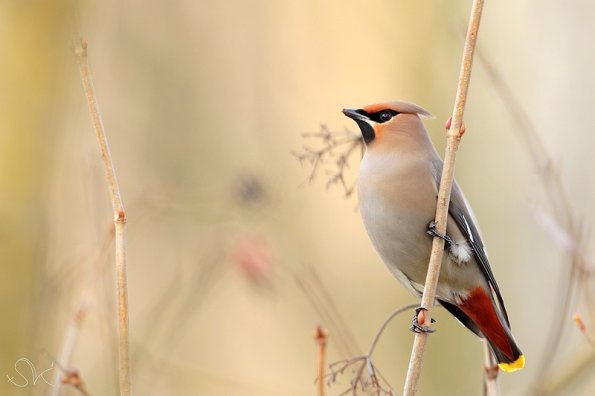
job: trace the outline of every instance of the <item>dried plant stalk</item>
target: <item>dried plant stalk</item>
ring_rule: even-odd
[[[325,162],[331,161],[332,165],[331,169],[326,169],[327,173],[327,189],[336,184],[343,189],[346,199],[354,193],[356,184],[355,181],[348,181],[345,174],[349,166],[350,159],[354,153],[360,153],[360,159],[363,155],[365,147],[363,139],[360,134],[355,134],[347,129],[342,133],[332,132],[325,124],[321,124],[319,132],[302,134],[303,138],[308,139],[316,139],[319,143],[319,148],[312,148],[305,144],[300,151],[292,151],[292,155],[296,157],[302,165],[305,163],[309,164],[312,168],[307,181],[310,183],[314,180]]]
[[[79,65],[79,69],[93,125],[99,145],[102,160],[106,175],[114,215],[115,235],[115,262],[118,296],[118,321],[119,335],[118,339],[119,353],[119,380],[121,396],[130,396],[131,392],[129,333],[128,295],[127,284],[126,251],[127,222],[115,171],[93,86],[87,54],[87,44],[85,40],[80,39],[75,49]]]
[[[326,352],[328,340],[328,333],[322,326],[318,325],[315,330],[314,335],[315,340],[318,346],[318,365],[317,374],[318,396],[325,396],[325,370]]]
[[[539,178],[542,183],[553,212],[552,217],[543,210],[534,211],[537,220],[556,243],[569,252],[568,279],[561,285],[557,318],[563,318],[563,320],[556,319],[549,329],[541,359],[536,370],[540,375],[536,376],[530,387],[534,395],[551,394],[548,384],[552,383],[552,376],[559,377],[560,365],[552,366],[556,361],[550,358],[556,355],[559,349],[574,300],[580,293],[584,294],[590,306],[595,306],[590,297],[591,291],[589,270],[584,230],[581,228],[579,218],[570,201],[559,171],[555,165],[554,158],[547,149],[538,129],[510,86],[492,61],[481,50],[477,55],[487,74],[495,92],[499,95],[505,108],[517,127],[519,134],[524,140],[523,148],[527,150],[538,171]],[[578,371],[564,370],[563,372],[574,377],[578,375]],[[561,382],[568,383],[572,378],[564,378]],[[570,362],[561,366],[567,367]],[[591,354],[592,359],[595,354]]]
[[[52,385],[48,390],[48,396],[58,396],[61,388],[61,375],[63,374],[68,376],[70,363],[74,348],[79,335],[82,324],[86,317],[90,306],[94,298],[94,289],[96,281],[100,276],[104,268],[107,261],[107,254],[113,242],[114,234],[110,226],[110,229],[102,244],[100,244],[94,258],[94,268],[91,276],[87,282],[80,295],[73,317],[68,325],[56,363],[61,370],[55,370]],[[77,372],[78,383],[83,384]],[[72,383],[72,380],[67,383]]]
[[[410,304],[395,309],[384,321],[375,335],[373,340],[366,354],[345,359],[333,363],[329,365],[330,372],[327,377],[329,386],[336,381],[339,376],[343,374],[350,369],[354,375],[350,381],[350,386],[339,396],[350,394],[354,396],[361,394],[372,394],[378,396],[395,396],[396,394],[386,379],[373,362],[372,355],[382,334],[390,322],[398,315],[408,310],[415,308],[418,304]]]
[[[585,376],[590,379],[591,369],[595,360],[595,348],[584,348],[571,359],[565,362],[560,366],[558,370],[549,372],[547,376],[542,377],[542,384],[539,389],[527,394],[534,394],[539,396],[568,394],[565,390],[573,384],[578,376]]]
[[[573,316],[573,320],[578,328],[584,336],[587,341],[593,346],[595,347],[595,338],[591,333],[587,327],[582,317],[579,313],[575,313]]]
[[[496,360],[492,352],[488,342],[484,338],[483,342],[484,356],[484,396],[496,396],[500,395],[500,390],[498,380],[499,368]]]
[[[462,136],[461,127],[471,73],[474,52],[484,1],[480,0],[473,0],[472,9],[467,33],[451,125],[448,134],[447,145],[437,204],[435,221],[439,233],[444,234],[446,230],[446,226],[451,189],[454,177],[454,167],[459,143]],[[435,296],[444,249],[444,240],[434,236],[431,255],[421,303],[421,307],[428,310],[426,323],[430,325],[429,311],[434,304]],[[428,336],[427,332],[416,333],[404,388],[404,396],[411,396],[416,394],[423,361],[423,355]]]
[[[294,279],[301,290],[321,319],[328,331],[333,334],[334,346],[339,352],[342,357],[347,358],[358,355],[362,352],[348,326],[340,312],[334,300],[332,295],[328,290],[317,271],[314,267],[307,265],[305,269],[302,273],[296,275]]]

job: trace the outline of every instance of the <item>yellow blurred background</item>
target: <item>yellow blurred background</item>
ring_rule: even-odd
[[[0,5],[0,253],[0,376],[0,395],[46,395],[51,387],[40,379],[34,385],[21,358],[28,358],[39,373],[52,365],[83,293],[92,295],[69,368],[78,370],[92,395],[117,395],[116,319],[110,205],[105,179],[72,48],[76,31],[86,38],[96,91],[121,187],[128,218],[129,291],[133,386],[136,395],[314,395],[317,359],[313,330],[318,323],[329,329],[329,363],[366,351],[383,319],[396,307],[416,301],[390,275],[372,248],[359,219],[356,194],[346,200],[340,187],[327,188],[324,170],[309,184],[310,166],[290,154],[307,144],[301,134],[319,131],[321,122],[336,132],[355,128],[339,110],[391,99],[411,100],[431,110],[437,118],[425,122],[440,153],[445,143],[443,124],[452,110],[465,28],[471,2],[341,1],[108,1],[98,2],[5,0]],[[500,377],[504,395],[537,394],[538,384],[547,385],[539,394],[595,395],[594,348],[561,311],[570,267],[569,251],[546,220],[552,209],[540,180],[541,165],[533,160],[509,109],[480,62],[475,63],[465,118],[467,130],[457,161],[457,177],[477,213],[518,342],[527,357],[526,370]],[[477,45],[518,98],[521,112],[533,122],[552,157],[576,217],[585,231],[585,255],[591,254],[595,186],[594,137],[595,3],[581,0],[563,8],[558,1],[487,2]],[[430,337],[418,395],[481,395],[482,344],[443,310],[436,310],[438,332]],[[413,339],[409,312],[396,318],[382,337],[373,359],[397,393],[401,392]],[[581,312],[591,331],[594,305],[585,303],[582,290],[571,301],[572,312]],[[333,396],[347,389],[352,375],[348,371],[326,390]],[[550,334],[562,322],[559,350],[549,356]],[[548,388],[548,380],[567,374],[569,380],[557,388]],[[359,161],[353,157],[346,177],[353,182]],[[18,367],[31,382],[22,388],[9,381],[10,376],[23,383]],[[77,395],[79,391],[65,386],[61,395]]]

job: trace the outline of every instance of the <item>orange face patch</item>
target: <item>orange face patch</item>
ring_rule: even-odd
[[[383,134],[384,124],[377,124],[372,128],[374,128],[375,138],[376,141],[382,141],[383,137]]]
[[[371,114],[387,109],[393,110],[398,112],[402,112],[391,102],[386,102],[382,103],[372,104],[363,108],[363,110]]]

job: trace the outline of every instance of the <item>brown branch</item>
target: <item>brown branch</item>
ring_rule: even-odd
[[[452,120],[448,134],[447,145],[437,204],[435,221],[438,232],[444,234],[446,230],[446,224],[452,184],[454,177],[454,168],[458,146],[462,136],[461,127],[471,73],[474,52],[484,1],[480,0],[474,0],[466,38]],[[431,255],[422,298],[421,307],[426,309],[425,322],[428,326],[431,322],[429,311],[433,306],[444,249],[444,240],[435,236],[433,240]],[[416,333],[404,388],[404,396],[411,396],[416,394],[421,371],[424,351],[429,333]]]
[[[359,395],[359,391],[367,395],[370,394],[378,396],[394,396],[395,393],[386,379],[368,356],[363,355],[335,362],[329,366],[330,372],[327,377],[329,386],[336,381],[340,375],[344,375],[349,368],[356,373],[350,381],[350,386],[338,395],[341,396],[349,394],[355,396]],[[368,377],[366,377],[366,367]]]
[[[318,396],[325,396],[325,384],[324,380],[325,376],[325,367],[326,353],[328,338],[328,333],[323,327],[319,325],[315,328],[314,337],[316,342],[318,346],[318,365],[317,376],[318,392]]]
[[[126,251],[127,222],[113,163],[94,90],[87,54],[87,44],[85,40],[80,39],[75,49],[79,65],[79,69],[93,125],[97,138],[108,185],[113,210],[115,229],[115,265],[117,281],[118,298],[119,358],[119,379],[121,396],[130,396],[131,392],[129,329],[128,295],[127,284]]]
[[[69,385],[78,390],[81,395],[85,396],[91,396],[87,389],[85,383],[82,379],[79,372],[75,370],[64,371],[64,375],[61,379],[59,383],[63,385]],[[54,387],[57,388],[57,384],[54,384]]]
[[[410,304],[395,309],[384,321],[375,335],[368,352],[364,355],[353,357],[332,363],[329,367],[331,371],[328,377],[328,384],[332,383],[336,381],[338,376],[343,374],[347,369],[352,368],[355,373],[354,377],[350,380],[350,387],[340,395],[351,393],[353,395],[358,395],[358,389],[367,394],[384,395],[391,396],[396,395],[388,382],[374,364],[372,360],[372,355],[381,336],[388,324],[398,315],[408,310],[415,308],[418,304]]]
[[[322,124],[318,133],[306,133],[302,134],[304,139],[315,139],[320,141],[321,147],[314,149],[308,146],[303,146],[301,151],[293,151],[292,154],[302,163],[307,162],[312,168],[307,181],[310,183],[316,178],[322,165],[333,158],[333,167],[327,170],[327,180],[326,187],[327,189],[334,185],[339,185],[345,191],[345,197],[351,196],[355,189],[355,181],[348,182],[345,177],[345,172],[349,167],[349,162],[353,154],[359,147],[361,155],[363,155],[364,145],[361,135],[356,135],[347,130],[342,133],[332,132],[326,125]]]
[[[573,315],[573,319],[576,325],[581,332],[585,337],[585,338],[591,345],[591,346],[595,347],[595,338],[590,332],[582,317],[578,312]]]
[[[484,358],[484,396],[496,396],[500,395],[500,390],[498,380],[499,368],[496,360],[486,339],[483,340]]]
[[[84,396],[91,396],[78,370],[74,369],[67,369],[62,364],[46,351],[43,351],[56,366],[58,370],[56,370],[51,385],[52,389],[47,392],[58,395],[62,385],[67,385],[71,386]]]

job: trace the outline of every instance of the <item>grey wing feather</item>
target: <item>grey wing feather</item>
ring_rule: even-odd
[[[501,293],[490,266],[480,234],[475,224],[476,222],[474,217],[470,211],[467,201],[455,180],[452,187],[449,209],[449,214],[454,220],[459,229],[465,237],[475,256],[482,272],[493,290],[508,326],[510,326],[508,316]],[[434,175],[438,189],[440,186],[440,179],[442,171],[442,162],[435,161],[434,164]]]

